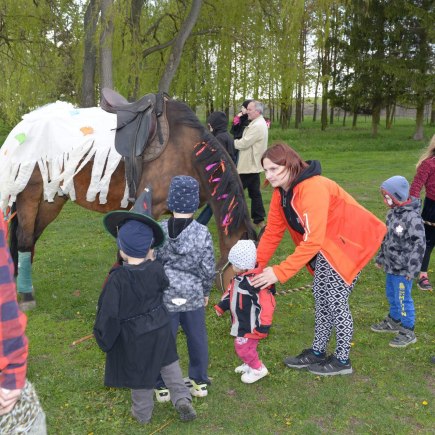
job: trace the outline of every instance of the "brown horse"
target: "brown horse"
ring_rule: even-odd
[[[219,234],[220,258],[217,265],[217,282],[220,289],[228,283],[231,273],[229,268],[223,273],[229,251],[236,241],[242,238],[256,239],[256,234],[250,220],[240,180],[236,168],[231,159],[219,142],[205,129],[191,109],[183,103],[168,99],[166,103],[166,116],[168,121],[169,135],[167,146],[159,157],[151,161],[143,162],[142,174],[137,189],[138,194],[147,186],[151,186],[153,194],[152,201],[152,215],[157,219],[168,212],[166,202],[170,181],[176,175],[190,175],[200,182],[200,204],[208,202],[213,210]],[[44,188],[40,168],[36,165],[25,188],[17,196],[12,211],[16,210],[16,218],[12,220],[10,231],[10,245],[12,255],[17,265],[18,255],[22,253],[33,253],[35,244],[47,226],[57,217],[68,198],[66,195],[56,195],[52,202],[45,201],[43,196]],[[75,200],[80,206],[102,213],[118,209],[124,195],[126,182],[124,160],[120,162],[110,180],[106,204],[99,204],[98,197],[92,202],[86,201],[86,193],[90,182],[93,163],[92,159],[74,176]],[[17,292],[22,292],[20,276],[21,271],[18,265]],[[31,284],[31,274],[24,279],[28,294]]]

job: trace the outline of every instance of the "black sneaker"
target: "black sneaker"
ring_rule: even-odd
[[[298,369],[307,367],[312,364],[320,363],[325,360],[325,353],[317,355],[314,353],[313,349],[309,348],[311,349],[306,349],[302,351],[303,352],[295,357],[288,356],[284,359],[284,363],[287,367],[294,368]]]
[[[335,355],[331,355],[322,362],[315,364],[313,364],[308,367],[308,371],[314,374],[322,376],[339,375],[351,374],[353,372],[351,364],[349,359],[348,363],[344,364],[337,359]]]

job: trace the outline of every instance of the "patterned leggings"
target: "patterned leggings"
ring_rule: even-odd
[[[325,352],[334,326],[336,333],[336,347],[335,356],[341,360],[347,360],[349,357],[350,345],[353,332],[353,321],[348,302],[350,294],[358,278],[358,275],[349,287],[331,266],[323,256],[319,253],[316,260],[313,287],[313,293],[315,301],[315,335],[312,347],[314,351]]]

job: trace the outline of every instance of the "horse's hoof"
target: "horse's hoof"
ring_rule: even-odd
[[[32,310],[36,308],[36,301],[34,300],[32,301],[27,301],[19,302],[19,307],[21,311],[28,311]]]
[[[19,307],[21,311],[27,311],[32,310],[37,307],[36,306],[36,302],[34,298],[33,293],[20,293],[19,291],[18,296],[18,301]]]

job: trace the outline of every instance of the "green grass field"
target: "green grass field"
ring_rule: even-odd
[[[252,385],[244,385],[232,369],[239,364],[233,349],[233,339],[229,335],[230,317],[217,318],[211,306],[221,298],[216,288],[212,292],[207,317],[210,358],[209,375],[214,379],[207,398],[193,400],[199,419],[187,424],[179,422],[173,408],[167,404],[156,404],[152,423],[143,428],[130,417],[130,394],[128,390],[108,389],[103,386],[104,355],[92,339],[72,347],[72,342],[92,332],[96,305],[102,283],[116,255],[115,243],[102,227],[101,217],[68,202],[56,221],[49,226],[37,244],[33,275],[38,307],[28,314],[27,334],[30,340],[29,378],[35,385],[46,413],[49,434],[201,434],[205,433],[236,434],[388,434],[435,433],[435,366],[429,363],[430,356],[435,354],[435,293],[419,291],[415,285],[413,292],[417,316],[416,331],[418,342],[403,350],[388,347],[389,335],[371,333],[370,325],[386,316],[388,306],[384,293],[384,274],[369,263],[350,297],[355,327],[351,356],[354,375],[320,378],[309,373],[285,368],[281,359],[311,346],[313,334],[313,298],[308,290],[277,296],[277,309],[270,337],[260,343],[259,351],[270,372],[269,376]],[[362,120],[357,130],[332,125],[324,133],[307,121],[301,130],[281,130],[277,127],[270,129],[270,142],[282,140],[293,146],[306,160],[317,159],[321,161],[324,175],[338,182],[365,206],[383,220],[386,212],[379,191],[380,182],[389,177],[400,174],[412,179],[419,154],[427,144],[435,129],[426,127],[426,141],[412,141],[413,124],[411,120],[399,120],[392,130],[380,129],[379,138],[370,137],[370,125]],[[278,291],[308,284],[312,281],[307,271],[302,271],[293,279],[278,287]],[[273,259],[281,262],[293,249],[287,235]],[[186,349],[183,333],[178,338],[181,365],[186,368]],[[263,192],[267,210],[271,192],[266,188]],[[429,274],[435,283],[434,257]],[[216,236],[216,228],[213,222],[209,228]]]

